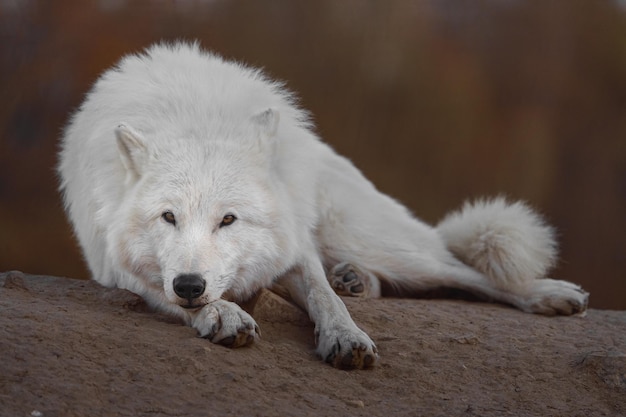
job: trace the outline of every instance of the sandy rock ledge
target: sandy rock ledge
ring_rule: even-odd
[[[525,314],[504,306],[460,301],[387,299],[373,300],[344,299],[356,322],[376,341],[381,357],[380,366],[370,371],[338,371],[315,357],[313,329],[304,312],[271,292],[261,293],[252,311],[261,328],[262,339],[253,346],[232,351],[195,336],[195,331],[163,315],[150,312],[140,298],[126,291],[105,289],[93,282],[46,276],[33,276],[14,271],[0,274],[0,416],[316,416],[626,416],[626,311],[590,310],[586,317],[545,317]]]

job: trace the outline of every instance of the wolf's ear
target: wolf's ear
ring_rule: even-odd
[[[279,112],[272,108],[268,108],[268,109],[260,113],[253,116],[253,122],[259,130],[263,136],[268,137],[273,137],[276,133],[278,129],[279,119]]]
[[[148,153],[147,152],[147,148],[141,135],[128,126],[121,123],[115,130],[118,148],[123,164],[129,173],[130,173],[137,179],[141,176]]]

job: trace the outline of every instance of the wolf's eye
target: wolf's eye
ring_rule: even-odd
[[[237,218],[233,215],[231,214],[227,214],[229,215],[224,216],[221,222],[219,227],[229,226],[235,222]]]
[[[162,219],[168,223],[173,224],[171,225],[176,225],[176,219],[174,214],[170,211],[167,211],[161,214]]]

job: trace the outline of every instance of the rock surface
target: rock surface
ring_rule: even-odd
[[[371,371],[338,371],[315,357],[313,328],[302,312],[269,291],[261,293],[252,311],[262,331],[262,339],[252,347],[230,350],[195,336],[195,331],[167,317],[149,311],[140,298],[126,291],[104,289],[94,282],[9,272],[0,275],[0,416],[326,416],[626,416],[626,312],[590,310],[586,317],[547,317],[525,314],[504,306],[463,301],[388,299],[368,300],[344,299],[356,322],[376,341],[381,357],[380,365]]]

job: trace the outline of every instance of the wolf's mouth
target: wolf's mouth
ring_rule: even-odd
[[[195,305],[188,304],[184,305],[181,305],[179,306],[187,310],[194,310],[202,308],[205,305]]]

